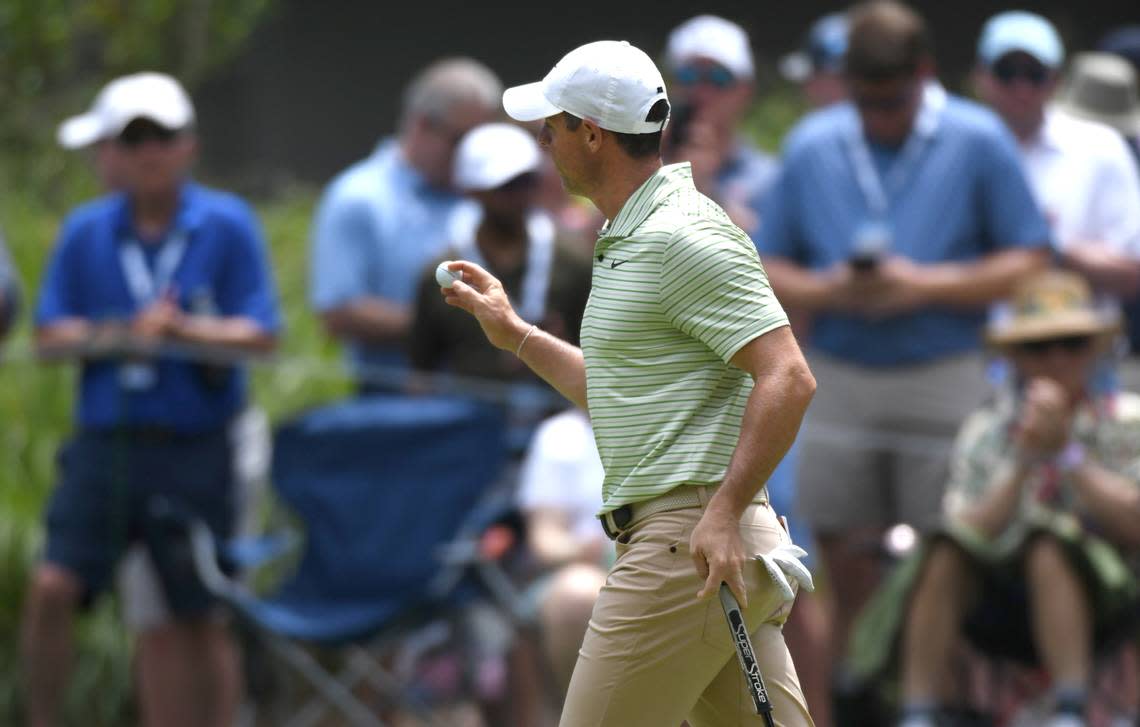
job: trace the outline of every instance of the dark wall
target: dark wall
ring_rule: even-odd
[[[394,2],[367,0],[278,0],[278,7],[255,34],[245,52],[209,80],[197,93],[206,175],[253,191],[294,179],[322,182],[346,164],[367,154],[377,139],[394,128],[402,88],[415,70],[442,55],[468,54],[487,62],[508,84],[539,79],[564,52],[582,43],[603,38],[626,39],[658,57],[669,29],[692,15],[711,11],[742,23],[751,33],[760,65],[770,70],[777,57],[796,46],[812,18],[846,5],[836,3],[708,0],[699,4],[677,0],[551,0],[519,6],[489,5],[441,0]],[[987,16],[1012,5],[975,0],[914,3],[930,22],[944,79],[952,88],[958,85],[971,64],[978,30]],[[1053,1],[1019,5],[1047,15],[1058,25],[1070,50],[1090,47],[1109,26],[1140,21],[1138,0],[1083,0],[1079,3]]]

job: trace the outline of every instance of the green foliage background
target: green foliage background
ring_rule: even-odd
[[[64,366],[44,367],[30,360],[30,311],[59,223],[71,207],[100,193],[86,157],[59,149],[54,142],[55,128],[62,119],[88,106],[97,88],[110,77],[146,68],[176,73],[193,90],[194,82],[221,68],[272,6],[272,0],[5,0],[0,3],[0,94],[6,101],[0,121],[0,223],[25,289],[25,313],[0,358],[0,724],[20,724],[22,703],[19,652],[20,613],[29,571],[41,543],[43,506],[54,481],[54,453],[69,433],[75,370]],[[296,187],[256,203],[268,241],[286,327],[278,362],[254,369],[254,398],[274,422],[304,408],[343,396],[349,391],[337,350],[325,338],[307,307],[308,233],[316,189]],[[128,635],[119,623],[116,602],[108,597],[79,621],[74,674],[65,705],[65,723],[104,727],[133,723]],[[783,132],[802,111],[789,88],[766,94],[750,116],[749,131],[763,147],[774,151]]]
[[[4,98],[4,111],[0,116],[0,156],[5,168],[0,174],[19,189],[33,191],[56,203],[71,198],[70,157],[51,142],[58,122],[88,105],[96,89],[111,77],[143,70],[165,71],[177,76],[190,87],[233,56],[272,7],[274,0],[3,0],[0,4],[0,98]]]

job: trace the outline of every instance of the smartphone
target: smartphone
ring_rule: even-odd
[[[892,244],[891,232],[889,224],[882,220],[873,220],[864,223],[857,228],[852,244],[852,250],[848,261],[854,270],[860,272],[870,272],[876,269],[881,259],[886,255]]]
[[[694,107],[690,104],[684,103],[674,107],[671,114],[667,134],[669,149],[675,150],[684,146],[688,141],[688,137],[692,121],[694,117]]]
[[[849,263],[854,270],[858,272],[871,272],[875,270],[878,265],[881,255],[870,251],[864,251],[854,255],[849,259]]]

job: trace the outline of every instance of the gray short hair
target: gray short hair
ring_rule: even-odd
[[[490,109],[497,109],[501,103],[503,88],[501,81],[487,66],[471,58],[457,57],[438,60],[419,72],[407,86],[403,99],[403,121],[416,117],[426,117],[439,120],[445,119],[454,106],[463,103],[475,103]]]

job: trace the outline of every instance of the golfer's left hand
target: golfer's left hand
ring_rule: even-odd
[[[690,552],[698,575],[706,581],[696,597],[703,599],[716,594],[722,581],[726,583],[743,608],[747,606],[747,593],[744,582],[743,567],[746,558],[739,530],[739,520],[729,512],[711,508],[706,509],[692,533],[690,541]]]

